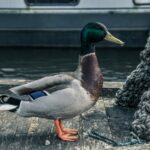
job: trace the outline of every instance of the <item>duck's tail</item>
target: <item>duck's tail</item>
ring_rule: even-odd
[[[16,111],[20,104],[20,100],[16,98],[8,96],[9,95],[0,95],[0,111]]]

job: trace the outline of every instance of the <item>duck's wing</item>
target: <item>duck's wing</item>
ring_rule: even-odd
[[[22,85],[11,88],[10,91],[18,95],[24,95],[32,93],[32,92],[40,90],[44,90],[55,87],[62,84],[62,85],[65,84],[66,84],[72,81],[74,78],[71,74],[61,73],[62,74],[52,75],[54,76],[49,76],[42,78],[38,80],[36,80],[32,82]]]

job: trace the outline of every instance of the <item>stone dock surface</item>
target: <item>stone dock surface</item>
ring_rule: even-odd
[[[130,139],[130,124],[133,120],[133,116],[136,109],[132,108],[128,108],[122,107],[115,105],[115,94],[116,90],[122,86],[122,82],[105,82],[102,95],[99,99],[95,106],[88,111],[81,115],[69,120],[64,121],[65,127],[79,129],[79,139],[75,142],[65,142],[58,139],[55,133],[54,125],[52,120],[48,120],[34,117],[30,118],[23,118],[13,113],[4,111],[0,112],[0,150],[150,150],[150,144],[146,143],[147,144],[141,144],[130,146],[118,147],[114,147],[103,142],[92,138],[88,136],[87,131],[93,128],[98,130],[102,134],[118,142],[124,142]],[[21,80],[0,80],[0,87],[1,93],[6,93],[7,89],[15,85],[23,83],[27,81]]]

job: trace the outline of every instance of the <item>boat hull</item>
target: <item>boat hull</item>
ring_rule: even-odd
[[[104,23],[109,29],[115,35],[121,39],[126,42],[126,47],[143,47],[149,34],[150,21],[149,20],[150,16],[150,12],[140,12],[118,11],[119,10],[111,11],[105,11],[97,10],[95,11],[91,10],[71,12],[55,11],[56,12],[48,11],[44,12],[39,11],[33,12],[25,10],[20,13],[14,10],[15,11],[0,12],[0,46],[34,46],[57,47],[80,47],[80,32],[83,26],[89,22],[93,22],[98,21]],[[106,41],[97,46],[107,47]],[[109,47],[113,47],[117,45],[110,44]]]

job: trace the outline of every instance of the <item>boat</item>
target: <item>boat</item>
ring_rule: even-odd
[[[83,26],[89,22],[101,22],[105,24],[113,34],[117,36],[121,39],[126,42],[125,46],[135,48],[140,47],[144,47],[147,38],[149,34],[150,24],[150,0],[97,0],[12,0],[0,0],[0,46],[10,46],[8,47],[16,46],[47,47],[80,47],[80,32]],[[109,45],[104,42],[97,46],[101,47],[106,47]],[[115,47],[116,45],[111,44],[110,47]]]

